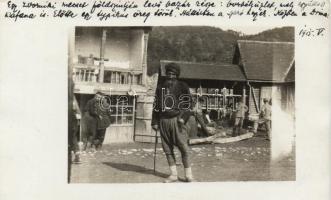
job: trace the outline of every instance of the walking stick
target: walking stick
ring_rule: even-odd
[[[158,133],[156,129],[155,132],[155,139],[154,154],[154,165],[153,170],[154,168],[154,173],[155,175],[156,167],[156,154],[158,139]]]

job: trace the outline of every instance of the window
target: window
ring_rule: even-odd
[[[111,103],[111,107],[110,105],[111,111],[111,115],[112,125],[133,125],[134,123],[134,118],[135,108],[134,97],[130,96],[123,95],[114,95],[110,97]]]
[[[104,75],[104,83],[120,84],[125,85],[131,84],[136,85],[141,85],[142,83],[142,75],[140,74],[132,74],[129,72],[113,71],[109,70],[105,70]]]

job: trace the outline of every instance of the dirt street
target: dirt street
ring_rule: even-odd
[[[263,135],[257,135],[252,138],[238,142],[223,144],[211,144],[195,145],[191,146],[192,168],[196,181],[201,182],[236,181],[269,181],[267,180],[288,181],[295,180],[295,153],[292,154],[275,163],[270,164],[270,142],[266,140]],[[130,144],[117,144],[105,145],[101,151],[93,152],[83,152],[81,157],[82,164],[72,164],[71,177],[71,183],[141,183],[162,182],[168,173],[168,169],[165,156],[159,143],[157,147],[156,164],[156,171],[154,174],[153,167],[154,144],[140,143],[132,143]],[[181,163],[179,151],[176,149],[177,167],[180,178],[184,177],[183,167]]]

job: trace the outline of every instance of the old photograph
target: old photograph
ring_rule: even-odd
[[[244,181],[296,181],[295,82],[295,28],[291,26],[277,27],[267,27],[263,30],[250,32],[254,27],[244,27],[238,28],[203,26],[148,26],[106,27],[76,26],[69,41],[68,54],[68,169],[68,183],[178,183]]]
[[[0,4],[0,129],[2,140],[0,147],[0,200],[45,200],[72,199],[87,200],[95,198],[99,200],[178,200],[220,199],[225,200],[330,200],[330,157],[331,149],[330,130],[331,92],[329,83],[331,79],[330,56],[330,1],[326,0],[164,0],[102,0],[38,1],[2,0]]]

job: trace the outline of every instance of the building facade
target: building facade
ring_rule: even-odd
[[[288,42],[274,42],[258,41],[238,40],[233,57],[233,63],[213,64],[197,63],[180,61],[160,60],[159,81],[165,77],[165,65],[172,62],[176,63],[180,66],[181,72],[179,79],[184,80],[189,86],[194,100],[198,97],[203,100],[196,104],[209,113],[211,120],[222,120],[225,114],[236,110],[236,105],[241,98],[249,108],[246,119],[249,121],[255,121],[258,119],[263,100],[264,98],[273,99],[273,105],[278,104],[284,112],[290,114],[294,119],[295,115],[295,71],[294,48],[294,43]],[[145,132],[146,137],[154,135],[153,133]]]
[[[146,94],[147,53],[148,35],[151,28],[145,27],[76,27],[70,52],[70,66],[71,74],[74,85],[73,90],[74,94],[74,98],[78,103],[80,110],[82,110],[89,99],[93,98],[94,94],[99,91],[108,95],[110,100],[111,118],[112,124],[107,129],[104,143],[133,142],[134,138],[135,125],[137,108],[137,99],[143,99]]]
[[[233,62],[242,68],[245,76],[249,91],[248,93],[249,99],[248,103],[250,115],[253,117],[259,113],[264,98],[273,99],[273,105],[278,105],[286,112],[294,117],[295,107],[295,66],[294,47],[294,43],[290,42],[274,42],[260,41],[238,40],[234,56]]]
[[[77,101],[81,111],[96,92],[100,91],[110,96],[112,125],[106,131],[105,143],[131,142],[135,141],[142,142],[155,142],[155,133],[151,128],[151,121],[154,97],[147,93],[151,89],[147,85],[147,52],[148,36],[151,29],[147,27],[77,27],[73,36],[69,53],[69,73],[73,81],[74,101]],[[238,40],[233,57],[233,63],[223,64],[208,64],[177,61],[161,60],[158,78],[161,82],[165,75],[165,65],[170,62],[176,62],[181,68],[180,79],[188,83],[193,97],[202,97],[203,101],[196,104],[205,110],[210,111],[210,115],[213,120],[219,120],[229,109],[234,111],[239,100],[242,96],[245,103],[249,108],[248,119],[254,120],[258,115],[264,98],[273,98],[273,103],[280,104],[282,109],[294,117],[295,107],[295,74],[294,43],[286,42],[269,42]]]

